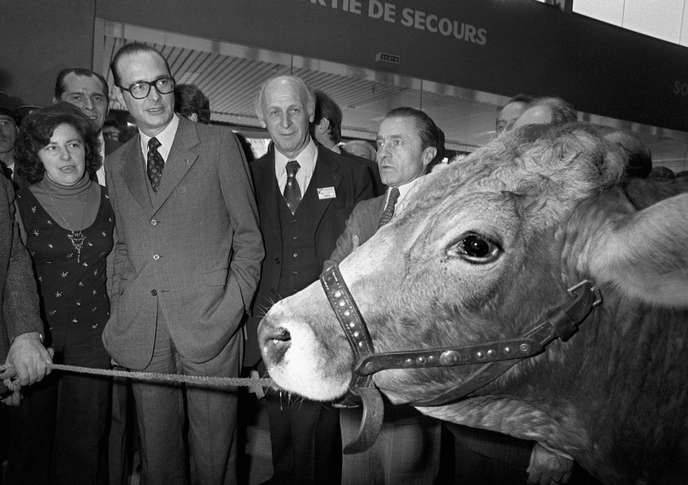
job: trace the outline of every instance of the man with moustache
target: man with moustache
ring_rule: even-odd
[[[248,328],[249,340],[245,367],[256,367],[260,358],[256,335],[256,324],[273,303],[304,288],[318,279],[323,264],[334,248],[337,237],[343,231],[346,219],[356,203],[373,195],[372,177],[364,165],[355,163],[315,143],[309,133],[309,124],[314,120],[315,98],[302,79],[294,76],[277,76],[266,81],[261,87],[256,104],[256,113],[263,126],[267,128],[275,148],[251,164],[258,201],[266,252],[261,279]],[[274,474],[270,484],[336,484],[340,483],[341,451],[337,410],[328,404],[299,399],[293,400],[281,394],[267,398]]]
[[[139,133],[108,158],[108,187],[118,226],[113,254],[111,294],[112,315],[103,333],[103,342],[117,364],[135,370],[205,376],[238,376],[243,346],[241,323],[253,297],[264,252],[258,225],[258,214],[248,168],[239,144],[230,130],[191,122],[174,114],[174,80],[164,56],[146,44],[134,43],[123,46],[114,56],[111,67],[117,89],[116,94],[136,122]],[[141,439],[142,481],[147,484],[185,484],[190,474],[191,483],[207,485],[236,483],[237,436],[236,432],[237,394],[233,392],[136,382],[132,384]]]
[[[53,102],[65,101],[79,108],[93,123],[98,133],[100,144],[100,153],[102,160],[119,147],[119,143],[103,137],[103,126],[105,122],[109,107],[108,85],[103,76],[85,68],[72,67],[60,71],[56,79]],[[105,171],[104,163],[96,172],[97,180],[100,185],[105,185]]]

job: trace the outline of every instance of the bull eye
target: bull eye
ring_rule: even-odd
[[[471,232],[465,234],[456,242],[447,249],[447,254],[451,257],[459,257],[470,263],[477,264],[484,264],[492,262],[498,258],[502,251],[498,244],[486,237],[476,233]]]

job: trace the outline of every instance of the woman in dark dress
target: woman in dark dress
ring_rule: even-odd
[[[106,290],[106,258],[112,248],[114,217],[105,189],[95,182],[95,173],[101,164],[97,136],[89,120],[70,104],[62,103],[30,113],[23,122],[16,147],[18,169],[32,184],[18,193],[16,202],[24,240],[32,258],[40,294],[42,315],[46,326],[46,345],[54,349],[56,363],[101,368],[110,368],[110,360],[101,341],[101,334],[109,316],[109,302]],[[109,378],[58,372],[54,372],[38,386],[29,390],[14,422],[13,441],[17,456],[10,457],[9,472],[20,483],[95,484],[107,483],[107,435],[109,419],[111,382]]]

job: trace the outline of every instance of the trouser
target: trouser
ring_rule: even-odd
[[[445,423],[454,438],[454,479],[456,483],[496,485],[525,485],[527,478],[526,470],[528,466],[533,442],[522,440],[503,434],[449,423]]]
[[[363,452],[343,456],[342,471],[342,485],[432,485],[438,475],[440,462],[441,421],[425,416],[410,406],[394,406],[385,401],[385,417],[381,431],[376,441],[370,449]],[[362,408],[346,408],[339,410],[343,444],[349,443],[357,436],[362,417]]]
[[[288,399],[285,394],[272,392],[266,398],[268,412],[274,473],[270,483],[283,485],[292,484],[339,484],[341,479],[341,443],[338,410],[326,403],[317,402],[294,396]]]
[[[236,390],[216,390],[199,387],[134,382],[132,386],[141,441],[142,481],[145,485],[181,485],[190,482],[195,485],[216,485],[236,483],[236,467],[237,445],[236,421],[238,400]],[[144,370],[149,372],[178,373],[191,375],[236,377],[240,369],[242,339],[240,333],[234,336],[216,357],[201,363],[186,359],[178,353],[171,340],[162,312],[159,312],[155,343],[152,360]],[[188,432],[184,441],[185,421],[188,420]],[[189,459],[187,465],[187,444]]]
[[[9,451],[8,482],[13,485],[57,484],[76,485],[107,484],[107,440],[110,412],[111,378],[55,371],[38,383],[22,390],[24,397],[20,406],[10,410],[11,418],[10,432],[12,445]],[[96,368],[108,368],[110,360],[101,343],[99,330],[90,335],[66,335],[56,338],[54,362]]]
[[[112,393],[112,410],[110,423],[108,463],[110,485],[128,485],[130,476],[133,471],[133,456],[138,438],[131,383],[124,379],[114,378]]]

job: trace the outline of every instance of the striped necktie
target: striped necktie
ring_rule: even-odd
[[[388,223],[392,218],[394,214],[395,205],[399,197],[400,193],[398,188],[394,187],[390,189],[390,191],[387,203],[379,221],[378,228],[379,228]]]

